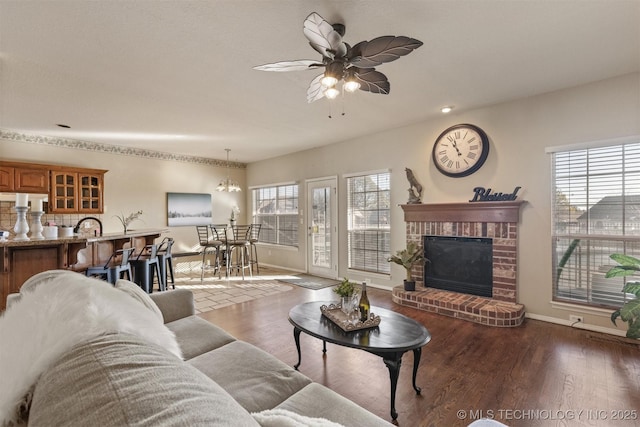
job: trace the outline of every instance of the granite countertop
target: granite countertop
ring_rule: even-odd
[[[0,242],[0,247],[42,246],[45,246],[68,243],[86,243],[124,239],[135,237],[142,237],[157,234],[162,234],[168,232],[168,229],[142,229],[138,230],[129,230],[125,235],[123,232],[115,233],[106,233],[101,236],[77,235],[66,237],[60,237],[52,239],[34,239],[23,241],[16,241],[11,238]]]

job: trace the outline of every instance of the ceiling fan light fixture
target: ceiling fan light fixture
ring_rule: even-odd
[[[349,77],[345,82],[344,85],[344,89],[348,92],[352,93],[360,89],[361,84],[353,77]]]
[[[329,87],[324,93],[326,98],[330,99],[334,99],[339,95],[340,91],[334,87]]]
[[[337,84],[338,80],[336,77],[329,75],[328,76],[326,72],[325,75],[321,80],[321,82],[324,87],[331,88]]]
[[[344,71],[344,63],[340,61],[335,61],[327,64],[325,71],[324,76],[321,80],[322,85],[326,87],[330,88],[336,85],[338,81],[342,79]]]
[[[338,85],[342,83],[341,91],[353,92],[360,90],[371,93],[388,95],[390,90],[390,84],[387,77],[374,68],[380,65],[394,61],[420,47],[423,43],[416,39],[404,36],[381,36],[352,45],[343,41],[346,27],[343,23],[330,24],[316,12],[312,12],[305,19],[303,25],[303,33],[314,50],[322,56],[321,61],[308,59],[291,61],[283,61],[258,66],[253,69],[273,72],[310,70],[324,67],[324,73],[315,76],[307,89],[307,102],[311,103],[324,97],[333,99],[339,95]]]

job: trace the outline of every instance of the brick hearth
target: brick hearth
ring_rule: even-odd
[[[488,298],[424,287],[422,266],[416,266],[412,271],[412,275],[417,285],[416,291],[406,292],[401,285],[393,289],[393,301],[399,304],[492,326],[519,326],[524,318],[524,306],[517,303],[517,227],[522,200],[513,202],[485,202],[442,204],[424,204],[402,205],[405,215],[407,242],[413,241],[422,246],[422,236],[429,235],[471,237],[484,237],[493,239],[493,298]]]

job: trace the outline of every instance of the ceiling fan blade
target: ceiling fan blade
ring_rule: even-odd
[[[360,68],[372,68],[385,63],[393,61],[412,52],[423,44],[421,41],[411,38],[403,36],[383,36],[368,41],[364,41],[357,44],[351,49],[350,56],[351,56],[350,63]]]
[[[324,74],[320,74],[314,78],[311,82],[307,91],[307,100],[309,104],[315,101],[324,97],[324,88],[322,84],[321,85],[321,80],[324,76]]]
[[[305,19],[303,27],[303,32],[309,41],[311,46],[324,57],[332,59],[336,57],[344,57],[347,51],[347,47],[343,41],[341,36],[333,27],[317,13],[313,12]]]
[[[387,78],[384,74],[373,69],[360,69],[355,73],[356,79],[361,83],[360,90],[361,90],[373,93],[385,94],[389,94],[390,90],[390,84]]]
[[[252,69],[263,71],[283,72],[294,71],[298,71],[316,68],[324,66],[316,61],[312,60],[297,60],[295,61],[286,61],[262,65],[254,67]]]

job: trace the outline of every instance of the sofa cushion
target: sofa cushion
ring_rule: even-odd
[[[75,347],[46,371],[36,384],[29,416],[29,425],[38,426],[46,425],[153,426],[163,425],[204,426],[222,425],[253,426],[258,425],[255,420],[218,385],[200,372],[161,348],[136,337],[124,334],[110,334],[87,341]]]
[[[250,412],[257,412],[273,408],[304,387],[312,382],[309,379],[273,356],[250,344],[240,341],[236,341],[192,359],[188,363],[197,368],[220,385],[244,408]]]
[[[184,359],[187,360],[207,352],[225,345],[236,340],[235,338],[222,329],[194,315],[165,324],[166,327],[174,333]]]
[[[179,319],[193,315],[196,313],[194,303],[193,293],[187,289],[176,288],[169,291],[161,292],[155,292],[148,295],[161,310],[165,323],[169,323]]]
[[[310,417],[322,417],[345,426],[390,427],[392,424],[364,409],[353,402],[322,385],[317,383],[312,383],[307,386],[277,406],[278,409],[284,409]]]

